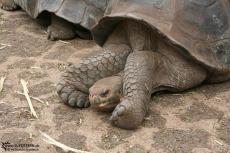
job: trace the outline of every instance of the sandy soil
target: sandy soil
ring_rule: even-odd
[[[11,12],[7,12],[0,10],[0,43],[12,45],[0,50],[0,76],[7,76],[3,92],[0,95],[0,142],[21,143],[28,143],[39,144],[39,152],[44,153],[60,153],[64,151],[42,141],[39,131],[40,130],[48,134],[52,137],[69,146],[79,149],[96,153],[193,153],[230,153],[230,82],[213,85],[203,85],[195,89],[178,94],[163,94],[154,96],[151,105],[151,111],[141,127],[133,131],[128,131],[113,127],[108,122],[109,114],[99,113],[89,108],[84,110],[74,109],[69,108],[61,103],[55,91],[55,85],[61,72],[65,69],[67,62],[78,62],[81,58],[97,53],[93,51],[99,49],[92,41],[76,39],[67,44],[60,42],[51,42],[46,39],[45,29],[39,25],[22,11]],[[37,97],[49,103],[49,106],[33,101],[35,109],[38,114],[38,119],[34,119],[30,114],[28,105],[24,97],[15,93],[15,91],[23,91],[20,83],[20,79],[24,79],[28,81],[30,95]]]

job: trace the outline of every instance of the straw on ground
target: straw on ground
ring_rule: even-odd
[[[29,95],[28,96],[29,92],[29,91],[27,87],[27,82],[25,80],[21,79],[20,81],[23,87],[24,94],[26,98],[30,108],[31,114],[36,118],[38,118],[37,113],[35,111],[33,106]]]
[[[90,152],[80,150],[73,148],[72,148],[61,143],[55,140],[45,133],[44,133],[40,131],[39,131],[42,136],[43,136],[42,140],[48,143],[56,146],[62,149],[66,152],[71,151],[77,153],[88,153]]]
[[[29,95],[30,98],[39,102],[48,106],[49,104],[46,100],[46,102],[36,97],[31,96]],[[25,94],[21,92],[17,91],[15,91],[17,94],[25,96]]]
[[[6,77],[1,77],[0,82],[0,92],[2,92],[4,85],[4,84]]]
[[[10,46],[12,45],[6,44],[1,43],[0,46],[1,46],[0,49],[1,50],[7,47],[12,47]]]

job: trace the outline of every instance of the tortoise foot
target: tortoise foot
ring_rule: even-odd
[[[59,83],[57,87],[57,91],[60,97],[62,102],[63,102],[67,105],[71,107],[84,108],[86,108],[90,106],[90,103],[87,95],[84,93],[80,91],[76,90],[74,86],[67,83]]]
[[[49,25],[47,30],[48,36],[47,35],[48,40],[53,40],[51,41],[58,40],[66,40],[73,39],[76,35],[75,28],[73,24],[68,22],[69,21],[67,21],[56,16],[54,17],[52,17],[52,21],[50,22],[52,22],[50,26]]]
[[[16,3],[15,4],[14,0],[2,0],[1,3],[2,1],[1,9],[8,11],[12,11],[18,9],[18,7]]]
[[[127,99],[125,101],[124,99],[121,103],[117,105],[110,118],[110,120],[112,123],[114,125],[121,128],[130,130],[133,129],[137,128],[142,122],[144,118],[144,115],[142,111],[141,111],[142,109],[137,106],[132,107],[132,101],[131,101]]]

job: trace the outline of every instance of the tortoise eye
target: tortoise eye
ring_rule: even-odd
[[[102,97],[106,97],[108,95],[110,91],[108,90],[106,90],[99,95]]]

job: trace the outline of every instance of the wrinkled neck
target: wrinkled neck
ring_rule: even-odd
[[[149,26],[137,21],[131,20],[127,20],[129,21],[124,21],[124,23],[126,30],[127,38],[130,45],[133,51],[150,50],[154,51],[155,49],[156,51],[157,45],[158,35],[156,31],[155,31],[151,28]]]

